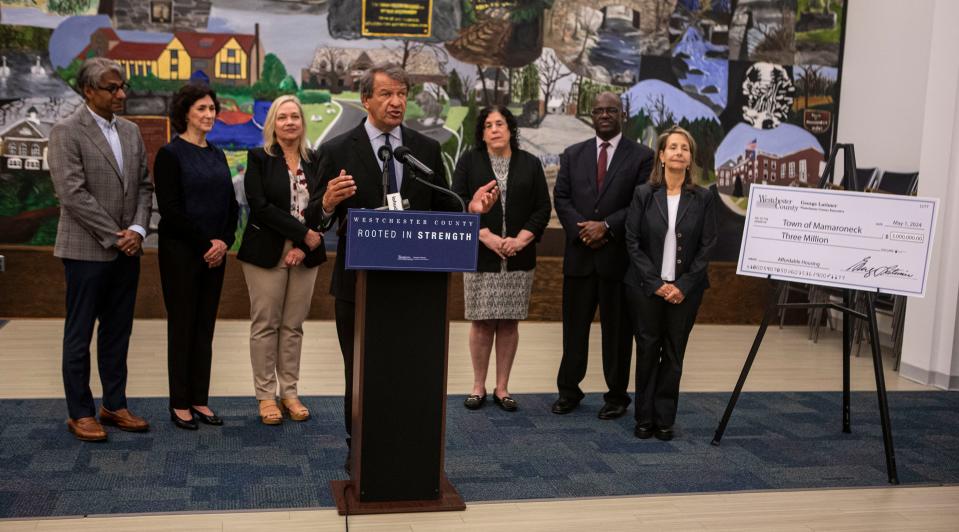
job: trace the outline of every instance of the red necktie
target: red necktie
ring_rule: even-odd
[[[600,150],[597,163],[597,176],[596,180],[597,184],[597,191],[601,191],[607,170],[607,162],[608,158],[607,149],[611,144],[607,142],[603,142],[600,146]]]

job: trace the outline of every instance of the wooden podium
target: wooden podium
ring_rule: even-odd
[[[448,308],[449,271],[438,265],[433,271],[361,269],[357,271],[352,416],[351,481],[331,481],[332,494],[340,514],[365,514],[465,510],[465,503],[445,475],[445,427],[449,321]]]

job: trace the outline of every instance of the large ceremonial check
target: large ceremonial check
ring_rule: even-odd
[[[924,297],[939,200],[931,198],[761,185],[752,185],[737,270],[738,274],[854,289]]]
[[[436,271],[475,271],[478,250],[479,214],[431,211],[401,211],[348,209],[346,257],[345,266],[349,269]]]

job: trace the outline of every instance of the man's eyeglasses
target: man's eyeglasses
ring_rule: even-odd
[[[602,107],[600,108],[593,108],[591,112],[592,115],[598,117],[604,114],[611,116],[617,116],[620,112],[618,108],[614,107]]]
[[[98,86],[97,89],[109,92],[111,95],[115,95],[119,90],[123,90],[125,93],[129,91],[129,84],[125,82],[120,84],[112,84],[105,87]]]

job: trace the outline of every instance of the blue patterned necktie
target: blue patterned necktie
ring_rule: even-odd
[[[396,174],[395,165],[392,158],[384,162],[388,167],[389,180],[388,185],[388,193],[391,194],[398,192],[397,178]],[[383,136],[385,140],[384,146],[390,149],[392,154],[392,147],[390,143],[390,138],[389,134],[384,133]]]

